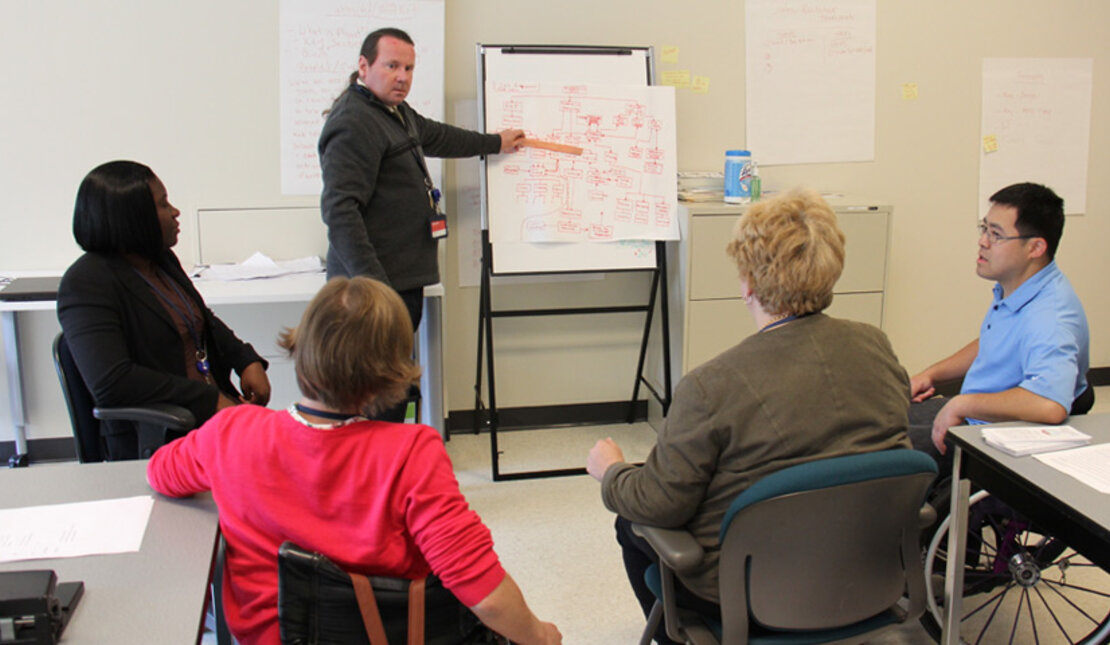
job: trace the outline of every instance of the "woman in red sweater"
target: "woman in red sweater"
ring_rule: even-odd
[[[156,451],[148,466],[148,479],[154,490],[174,497],[211,490],[219,508],[221,529],[228,545],[224,591],[226,620],[233,634],[243,645],[279,643],[277,549],[286,540],[327,556],[343,569],[366,574],[417,579],[432,573],[487,626],[519,644],[562,642],[556,626],[538,620],[528,608],[518,587],[500,564],[488,529],[462,496],[440,436],[429,426],[372,421],[366,418],[401,401],[420,371],[411,359],[413,331],[403,303],[392,289],[373,279],[358,277],[331,279],[309,305],[297,328],[283,333],[280,343],[291,352],[303,397],[285,411],[244,405],[221,411],[197,431]]]

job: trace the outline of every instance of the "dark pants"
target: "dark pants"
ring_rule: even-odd
[[[938,472],[937,481],[946,480],[950,478],[952,471],[952,457],[953,451],[950,445],[943,456],[932,442],[932,431],[934,420],[939,412],[950,399],[938,396],[919,403],[911,403],[908,412],[909,417],[908,434],[914,449],[930,455],[938,464]]]
[[[933,443],[931,435],[934,420],[942,407],[947,403],[948,399],[938,396],[919,403],[910,403],[909,412],[908,434],[914,449],[926,453],[936,461],[938,468],[938,473],[927,493],[926,500],[937,512],[937,518],[933,525],[922,528],[920,539],[922,546],[926,547],[931,541],[939,525],[949,514],[954,449],[949,445],[945,454],[941,455]]]
[[[410,316],[414,333],[416,332],[422,319],[423,299],[423,287],[416,288],[398,292]]]
[[[423,305],[423,287],[416,288],[398,292],[408,312],[413,325],[414,334],[421,321]],[[419,389],[414,385],[410,390],[408,399],[395,406],[376,415],[373,419],[398,423],[404,423],[409,401],[419,395]]]
[[[658,557],[650,545],[642,538],[632,532],[631,523],[627,519],[618,516],[615,523],[617,540],[622,548],[622,555],[627,576],[646,619],[650,613],[656,599],[644,580],[644,574],[650,565],[658,563]],[[720,606],[698,596],[684,586],[676,577],[675,581],[676,604],[720,621],[721,610]],[[665,625],[662,621],[655,633],[655,641],[661,645],[670,645],[676,643],[666,635]]]

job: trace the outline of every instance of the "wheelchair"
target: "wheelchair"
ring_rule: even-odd
[[[963,643],[1010,644],[1110,643],[1110,574],[1070,548],[1062,541],[1041,530],[1027,518],[980,489],[969,498],[967,547],[965,554],[965,577],[960,634]],[[920,620],[926,631],[940,643],[944,611],[944,579],[947,557],[948,517],[943,517],[924,552],[927,609]],[[1072,414],[1084,414],[1093,404],[1093,391],[1089,388],[1073,407]],[[946,513],[948,507],[947,486],[939,485],[932,503],[937,510]]]
[[[1110,574],[1071,549],[1060,540],[1042,532],[1027,519],[981,490],[973,494],[969,501],[969,530],[966,560],[961,638],[963,642],[988,644],[1005,643],[1110,643]],[[927,608],[920,621],[929,635],[940,642],[944,608],[944,573],[947,562],[947,541],[949,521],[947,516],[939,525],[925,553],[926,597]]]

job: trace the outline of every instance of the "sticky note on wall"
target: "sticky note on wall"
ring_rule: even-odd
[[[689,70],[669,70],[662,72],[661,77],[662,85],[672,86],[678,88],[689,88],[691,84],[691,75]]]
[[[678,63],[679,49],[677,46],[669,45],[663,45],[661,53],[661,62],[666,63]]]
[[[916,83],[903,83],[901,88],[902,94],[902,98],[905,100],[916,100],[918,97],[918,87]]]
[[[990,153],[998,151],[999,148],[997,136],[993,134],[983,136],[983,149],[985,153]]]
[[[710,79],[706,76],[694,76],[692,82],[692,91],[696,94],[709,94]]]

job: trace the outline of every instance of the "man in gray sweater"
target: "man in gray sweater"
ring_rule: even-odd
[[[424,154],[439,157],[462,157],[515,151],[524,135],[522,130],[508,130],[493,135],[461,129],[424,118],[405,102],[412,83],[415,55],[413,41],[402,29],[386,28],[369,33],[361,48],[357,71],[351,74],[350,85],[332,105],[318,143],[324,184],[321,200],[322,217],[328,228],[329,247],[326,264],[328,277],[366,275],[388,284],[402,296],[416,329],[422,316],[422,287],[438,282],[437,241],[446,234],[446,221],[438,207],[439,191],[434,188],[425,163]]]

